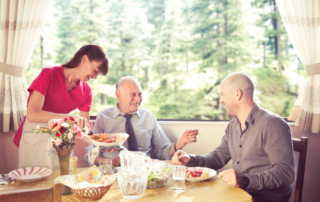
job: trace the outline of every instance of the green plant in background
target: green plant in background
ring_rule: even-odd
[[[107,0],[53,0],[42,35],[37,44],[26,74],[27,82],[31,83],[40,72],[42,68],[66,63],[80,47],[86,44],[96,44],[102,46],[106,51],[110,60],[110,68],[107,76],[100,76],[96,79],[88,82],[93,92],[93,99],[91,115],[97,115],[100,111],[116,104],[115,91],[115,85],[120,76],[131,75],[137,77],[144,91],[142,107],[152,112],[159,119],[220,120],[230,119],[219,102],[221,81],[226,75],[236,71],[243,71],[250,75],[256,85],[255,99],[264,108],[284,117],[288,115],[299,92],[299,85],[306,77],[302,64],[292,52],[293,50],[273,0],[214,0],[210,1],[192,0]],[[74,110],[74,114],[80,113]]]

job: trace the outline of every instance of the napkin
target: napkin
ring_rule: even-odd
[[[80,189],[79,187],[83,188],[90,187],[108,186],[112,184],[115,180],[117,176],[117,174],[109,175],[104,175],[104,174],[100,172],[99,168],[95,166],[93,166],[88,169],[76,175],[67,175],[61,176],[60,181],[61,179],[61,183],[73,189]]]
[[[2,178],[0,175],[0,185],[5,184],[11,184],[15,183],[15,180],[2,174]]]

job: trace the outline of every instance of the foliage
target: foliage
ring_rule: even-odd
[[[110,60],[110,69],[107,76],[100,76],[96,79],[88,82],[93,92],[93,99],[91,115],[95,115],[104,109],[116,104],[115,91],[115,85],[120,76],[131,75],[137,77],[144,91],[142,107],[152,112],[159,119],[171,119],[212,120],[230,119],[219,102],[220,94],[220,83],[225,76],[233,72],[245,72],[250,75],[256,86],[255,100],[264,108],[284,117],[288,115],[298,94],[300,83],[307,77],[301,67],[301,63],[293,52],[292,46],[286,33],[274,0],[155,0],[52,0],[51,9],[41,37],[37,45],[26,73],[27,82],[31,83],[43,67],[65,64],[80,47],[86,44],[96,44],[102,46],[106,51]]]

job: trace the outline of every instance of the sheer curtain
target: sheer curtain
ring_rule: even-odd
[[[291,112],[288,119],[296,122],[296,126],[308,132],[317,133],[320,131],[320,31],[320,12],[320,5],[319,0],[276,0],[277,5],[283,22],[294,48],[303,64],[305,65],[307,74],[307,80],[305,84],[302,88]]]
[[[30,59],[44,23],[44,19],[49,7],[50,0],[0,0],[0,131],[7,132],[10,130],[17,130],[23,119],[26,114],[26,107],[28,94],[27,89],[28,85],[24,76],[28,63]]]

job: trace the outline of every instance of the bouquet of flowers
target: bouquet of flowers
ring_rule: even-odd
[[[52,144],[53,145],[57,147],[60,146],[68,146],[72,144],[73,142],[77,137],[81,139],[83,135],[87,135],[89,132],[89,128],[85,127],[81,129],[73,122],[75,121],[73,117],[67,117],[69,118],[59,119],[53,119],[48,122],[48,127],[43,127],[37,126],[37,128],[35,132],[35,134],[40,133],[46,133],[50,135]]]

